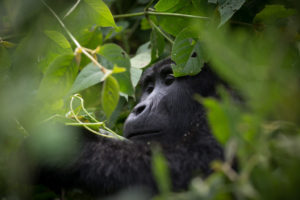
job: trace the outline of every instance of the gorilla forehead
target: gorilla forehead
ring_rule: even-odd
[[[171,64],[175,64],[176,63],[169,58],[166,59],[162,60],[156,63],[150,67],[148,68],[144,71],[140,81],[142,83],[144,83],[147,78],[148,77],[153,76],[155,74],[159,74],[159,73],[162,69],[167,67],[171,67]]]

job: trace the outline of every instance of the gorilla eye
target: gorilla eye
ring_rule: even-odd
[[[148,83],[145,89],[145,90],[147,93],[151,93],[154,89],[154,84],[152,83]]]
[[[171,67],[167,67],[163,69],[162,69],[160,73],[161,75],[161,77],[166,85],[170,85],[174,82],[175,78],[173,75],[173,72]]]
[[[172,74],[168,74],[165,78],[164,81],[166,85],[170,85],[174,82],[175,78]]]

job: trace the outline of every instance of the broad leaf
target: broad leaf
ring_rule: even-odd
[[[230,131],[229,117],[227,116],[225,111],[221,104],[216,100],[211,98],[207,98],[209,99],[204,99],[203,103],[208,110],[208,118],[212,128],[214,135],[219,142],[224,145],[225,145],[228,140],[229,139],[231,130]]]
[[[131,71],[131,78],[134,89],[136,87],[140,79],[142,74],[142,70],[137,68],[133,68],[132,66]]]
[[[127,70],[121,73],[113,74],[112,76],[116,78],[120,86],[120,92],[124,93],[128,95],[133,95],[134,93],[133,87],[131,82],[130,73],[130,61],[129,57],[123,49],[117,45],[113,44],[108,44],[101,46],[99,53],[101,55],[114,65],[116,65],[119,67],[124,68]]]
[[[173,8],[177,6],[176,5],[180,3],[183,4],[183,0],[172,0],[174,1],[166,0],[161,0],[155,5],[155,9],[157,9],[159,11],[169,11]]]
[[[266,7],[260,12],[255,16],[254,21],[255,23],[260,22],[262,22],[266,24],[270,24],[278,22],[281,24],[282,24],[282,19],[283,19],[287,18],[296,14],[296,10],[292,9],[288,9],[286,8],[282,5],[266,5]]]
[[[202,20],[197,20],[183,17],[171,16],[158,16],[157,18],[159,26],[166,32],[175,36],[192,23],[195,23],[195,21],[198,23],[202,23],[206,21]],[[204,13],[200,13],[193,5],[191,1],[184,0],[180,0],[175,2],[178,3],[173,7],[169,7],[169,2],[172,2],[173,5],[173,1],[163,1],[159,1],[157,5],[155,7],[157,11],[162,12],[178,13],[187,14],[197,15],[201,15]],[[168,5],[161,6],[162,2],[168,4]]]
[[[73,57],[74,59],[73,55],[66,54],[68,55],[63,55],[58,57],[52,62],[48,68],[40,85],[40,87],[38,93],[38,98],[50,101],[62,99],[68,92],[75,78],[75,76],[78,70],[78,68],[74,62]]]
[[[110,76],[105,80],[102,90],[102,105],[101,103],[104,113],[105,113],[107,118],[109,118],[118,104],[119,98],[119,85],[117,81],[114,77]]]
[[[219,26],[221,26],[225,23],[232,17],[234,13],[240,9],[245,2],[247,0],[218,0],[219,6],[218,10],[219,10],[221,18],[221,20]]]
[[[84,67],[83,69],[79,74],[76,79],[74,83],[70,92],[71,93],[76,93],[80,91],[90,87],[98,83],[100,83],[104,75],[104,74],[100,69],[98,66],[93,63],[91,63]]]
[[[104,75],[104,74],[97,65],[92,62],[85,67],[81,71],[77,77],[74,83],[70,92],[71,93],[75,93],[90,87],[94,85],[103,81]],[[107,69],[113,69],[118,72],[121,71],[121,72],[125,70],[122,68],[120,69],[117,67],[114,68],[114,65],[109,61],[102,56],[98,55],[98,61],[101,65]]]
[[[146,18],[143,18],[141,21],[140,25],[140,29],[143,30],[147,30],[151,29],[151,25],[150,24]]]
[[[155,178],[158,185],[159,189],[162,194],[168,194],[168,193],[170,190],[171,186],[170,173],[167,162],[166,158],[163,155],[158,149],[154,149],[152,163],[152,168],[154,175]]]
[[[6,48],[0,46],[0,72],[1,74],[8,70],[10,68],[11,64],[11,59],[9,54],[7,50],[6,49]]]
[[[150,42],[147,42],[139,47],[137,51],[135,56],[134,57],[130,59],[131,63],[131,66],[135,68],[143,68],[150,64],[151,60],[151,53]]]
[[[204,59],[202,54],[201,43],[195,39],[198,35],[189,29],[184,29],[176,38],[174,44],[172,48],[172,52],[171,56],[172,60],[176,63],[176,65],[172,65],[173,72],[176,77],[188,75],[195,75],[199,73],[204,64]]]
[[[52,31],[49,30],[45,31],[45,34],[52,40],[56,43],[62,48],[67,49],[71,49],[71,46],[67,39],[64,36],[64,35],[56,31]]]
[[[107,27],[113,27],[117,28],[117,27],[114,20],[112,15],[109,9],[102,0],[82,0],[72,13],[67,17],[66,16],[65,22],[67,26],[70,30],[75,36],[77,39],[78,37],[80,41],[82,35],[84,31],[89,30],[96,26]]]
[[[68,54],[72,54],[73,52],[70,45],[68,41],[64,36],[64,35],[58,32],[54,31],[44,31],[44,32],[47,37],[44,42],[46,42],[47,47],[47,51],[46,54],[40,57],[40,61],[38,65],[40,69],[42,72],[46,72],[49,66],[55,59],[61,55]]]
[[[153,29],[151,33],[151,43],[152,47],[151,54],[151,59],[154,60],[158,59],[163,52],[164,51],[165,43],[164,37],[159,33],[158,32],[156,29]]]
[[[116,27],[116,25],[114,21],[114,19],[109,9],[106,5],[102,0],[84,0],[90,7],[93,10],[98,14],[98,16],[94,15],[96,21],[97,19],[97,25],[105,27],[110,26]]]

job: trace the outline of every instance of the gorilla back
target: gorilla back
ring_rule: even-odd
[[[142,95],[139,102],[128,117],[124,126],[124,135],[129,141],[122,141],[104,138],[90,133],[81,133],[80,138],[80,151],[71,162],[44,167],[41,171],[38,182],[51,186],[67,188],[79,188],[91,194],[97,195],[111,193],[135,186],[149,188],[153,193],[157,192],[157,186],[151,169],[152,155],[151,149],[152,144],[160,145],[163,153],[167,160],[171,175],[172,187],[174,191],[186,189],[191,179],[197,174],[204,178],[211,173],[210,162],[217,159],[223,159],[223,151],[212,135],[207,122],[205,110],[202,105],[195,101],[193,97],[196,93],[206,97],[210,96],[216,97],[216,86],[221,82],[206,65],[198,75],[176,78],[172,75],[171,60],[165,59],[146,70],[141,78],[142,90]]]

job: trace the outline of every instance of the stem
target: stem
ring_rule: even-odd
[[[77,1],[66,14],[63,18],[64,19],[65,18],[73,12],[80,2],[82,0],[77,0]]]
[[[48,6],[49,5],[42,0],[41,1],[50,11],[58,21],[62,27],[66,32],[71,39],[77,47],[77,48],[81,49],[84,54],[96,65],[97,65],[104,74],[110,74],[111,72],[111,70],[108,70],[104,67],[85,50],[76,39],[71,33],[59,17],[53,10],[53,9]],[[105,77],[107,77],[106,75]]]
[[[239,176],[238,175],[231,167],[228,163],[224,163],[222,166],[222,170],[225,175],[232,181],[236,181],[237,180]]]
[[[75,123],[71,122],[72,123],[65,123],[65,125],[77,126],[75,125],[80,126],[83,124],[79,123]],[[97,122],[99,123],[83,123],[86,125],[102,125],[105,123],[101,122]]]
[[[210,20],[210,18],[209,17],[201,16],[192,15],[186,14],[176,13],[160,12],[147,11],[146,14],[150,15],[163,16],[168,16],[183,17],[188,18],[201,19]]]
[[[139,12],[135,13],[127,14],[114,15],[114,18],[123,18],[139,16],[146,15],[163,16],[183,17],[188,18],[198,19],[207,20],[211,20],[211,18],[203,16],[190,15],[188,14],[177,13],[159,12],[153,11],[148,8],[148,10],[144,9],[146,10],[143,12]],[[251,27],[255,26],[253,24],[231,20],[230,23],[235,24],[247,26]]]
[[[144,10],[145,12],[148,11],[148,10],[155,0],[151,0],[146,6]]]
[[[14,119],[20,131],[22,131],[22,133],[23,133],[25,137],[29,136],[29,133],[28,132],[21,124],[17,119]]]
[[[164,37],[173,45],[174,43],[174,41],[160,29],[156,24],[151,21],[151,19],[148,19],[148,21],[152,27],[153,27]]]
[[[145,10],[144,12],[140,12],[127,14],[114,15],[114,18],[121,18],[132,17],[146,15],[164,16],[168,16],[181,17],[190,18],[199,19],[210,20],[210,18],[209,17],[201,16],[192,15],[179,13],[175,13],[161,12],[151,11]]]
[[[127,139],[119,135],[107,127],[105,126],[107,125],[103,124],[103,128],[108,131],[112,133],[120,139],[126,140]]]
[[[70,110],[77,122],[85,128],[93,133],[101,136],[111,138],[115,138],[112,136],[104,135],[96,131],[95,131],[87,126],[85,123],[81,122],[79,118],[77,116],[74,111],[73,106],[74,97],[77,97],[77,95],[75,95],[71,97],[70,108]]]
[[[145,12],[138,12],[136,13],[126,14],[114,15],[115,20],[117,18],[125,18],[130,17],[141,16],[145,15]]]
[[[91,115],[89,113],[85,108],[84,105],[84,100],[80,97],[77,95],[75,95],[73,96],[80,100],[81,106],[81,107],[87,116],[89,116],[94,122],[98,123],[98,121]]]
[[[54,114],[56,115],[53,115],[48,118],[41,121],[41,123],[44,123],[49,121],[55,118],[62,117],[60,118],[64,118],[64,116],[58,114]]]
[[[84,100],[77,94],[76,94],[72,96],[70,104],[70,108],[71,112],[75,118],[78,123],[66,123],[66,125],[75,125],[79,126],[81,125],[83,126],[90,131],[98,135],[100,135],[104,137],[115,138],[123,140],[125,140],[127,139],[119,135],[104,125],[106,124],[102,122],[98,122],[91,114],[90,116],[89,112],[85,109],[84,104]],[[81,122],[75,113],[73,109],[73,102],[74,98],[76,98],[80,100],[81,109],[94,121],[96,121],[93,123],[85,123]],[[93,130],[86,125],[103,125],[101,126],[112,134],[111,136],[109,135],[105,135]]]

